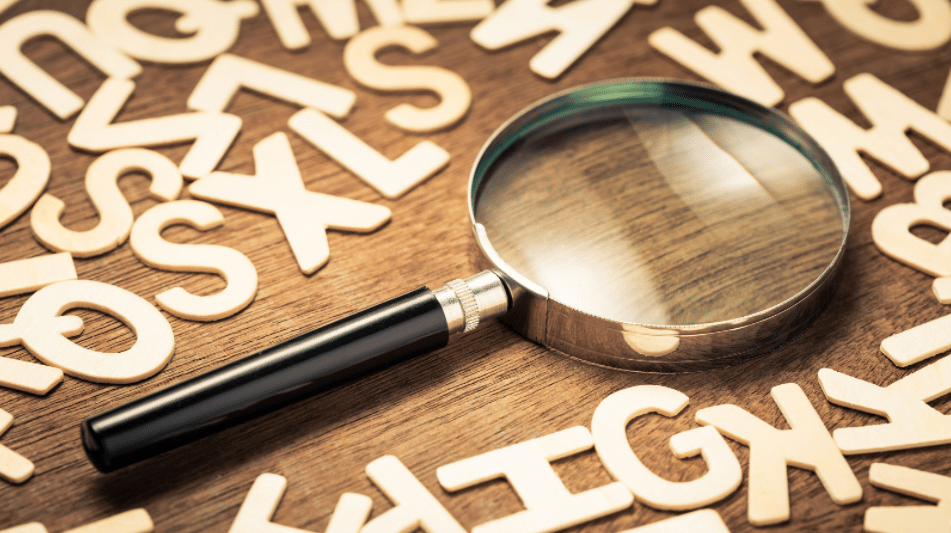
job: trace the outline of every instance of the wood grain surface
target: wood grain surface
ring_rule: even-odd
[[[387,200],[289,130],[286,122],[298,108],[244,90],[227,110],[244,120],[240,135],[217,169],[253,176],[252,146],[277,131],[287,132],[308,190],[384,205],[393,210],[390,223],[368,234],[329,231],[330,261],[313,275],[302,275],[274,216],[219,205],[225,225],[204,233],[177,225],[162,234],[171,242],[224,244],[246,254],[258,271],[259,287],[255,302],[235,316],[212,323],[192,322],[164,313],[176,336],[176,353],[166,369],[145,382],[121,386],[94,384],[68,376],[45,397],[0,389],[0,407],[15,417],[0,443],[36,463],[35,477],[19,486],[0,481],[0,530],[37,520],[55,533],[139,507],[146,509],[160,532],[227,532],[255,478],[262,473],[281,474],[289,484],[273,521],[309,531],[324,531],[341,493],[354,492],[373,498],[373,517],[393,506],[364,474],[365,465],[389,453],[398,457],[466,529],[523,509],[511,486],[501,479],[449,494],[437,484],[437,467],[578,425],[588,427],[598,403],[615,391],[641,384],[665,385],[689,395],[690,405],[675,419],[652,414],[633,421],[627,432],[639,457],[653,471],[670,480],[692,480],[705,472],[702,459],[677,460],[666,443],[673,434],[695,427],[698,409],[734,403],[775,426],[786,427],[769,389],[784,383],[799,383],[829,429],[873,423],[881,419],[827,403],[816,377],[826,367],[884,386],[929,363],[898,369],[878,349],[883,338],[949,313],[931,294],[932,278],[882,255],[871,240],[870,223],[883,206],[912,201],[912,183],[874,162],[871,168],[884,185],[884,196],[867,203],[852,196],[854,213],[842,280],[832,303],[806,332],[781,349],[741,365],[702,373],[660,375],[628,373],[583,364],[523,339],[503,325],[494,322],[442,349],[121,471],[103,476],[87,461],[79,441],[79,423],[85,417],[290,338],[352,312],[425,284],[433,288],[475,272],[466,198],[466,179],[479,148],[497,126],[530,102],[567,87],[603,79],[636,76],[699,78],[647,45],[650,32],[668,25],[709,46],[710,42],[692,19],[705,0],[661,0],[655,7],[637,5],[560,79],[547,81],[529,71],[528,62],[551,35],[491,53],[481,49],[467,36],[474,23],[426,27],[440,45],[421,58],[400,50],[385,50],[379,58],[393,65],[438,65],[459,74],[471,87],[474,102],[466,117],[451,129],[429,134],[411,135],[384,124],[383,113],[404,101],[428,107],[437,101],[425,92],[377,93],[358,86],[343,70],[343,41],[333,41],[308,11],[302,16],[314,42],[301,52],[286,52],[264,13],[244,21],[232,53],[356,91],[358,101],[345,127],[392,160],[426,138],[452,154],[448,167],[398,200]],[[830,80],[813,86],[766,59],[763,65],[787,94],[780,108],[807,96],[818,97],[859,124],[869,125],[841,90],[845,79],[868,71],[929,109],[936,109],[951,67],[951,43],[929,52],[900,52],[870,43],[844,29],[816,2],[780,0],[780,4],[830,58],[838,70]],[[871,486],[869,465],[880,461],[951,476],[951,446],[848,457],[865,493],[861,503],[836,506],[813,472],[789,468],[791,519],[770,531],[861,531],[864,511],[872,505],[919,505],[923,502]],[[14,104],[19,113],[14,133],[41,145],[51,156],[52,172],[47,191],[66,202],[63,224],[73,230],[89,229],[99,221],[83,187],[83,174],[96,155],[72,149],[65,140],[73,121],[60,121],[5,79],[0,81],[0,104]],[[137,260],[127,243],[103,256],[75,260],[78,278],[114,284],[148,299],[173,286],[208,295],[224,287],[215,275],[155,271]],[[208,62],[187,66],[144,64],[134,94],[118,121],[187,112],[186,100],[207,67]],[[54,40],[42,38],[26,44],[24,52],[87,101],[105,78]],[[101,313],[79,310],[87,325],[79,344],[111,353],[131,347],[135,336],[122,323]],[[592,450],[553,464],[570,491],[581,492],[613,481]],[[0,232],[0,262],[49,253],[32,236],[27,212]],[[671,516],[636,502],[631,509],[574,527],[567,531],[618,532]],[[754,530],[747,520],[748,485],[745,481],[735,493],[713,505],[733,532]],[[136,217],[155,205],[144,176],[133,174],[119,181]],[[29,9],[57,9],[84,19],[85,2],[21,1],[0,16],[0,23]],[[158,34],[174,36],[174,16],[166,12],[134,13],[133,22]],[[874,9],[900,20],[914,20],[915,9],[905,0],[879,0]],[[911,136],[935,169],[951,169],[951,155],[915,135]],[[0,298],[0,323],[11,323],[28,295]],[[713,1],[746,21],[752,20],[738,0]],[[32,362],[31,354],[19,347],[0,349],[0,356]],[[190,144],[158,149],[177,164]],[[747,476],[749,449],[729,440]],[[14,173],[14,162],[0,158],[0,185]],[[375,23],[365,5],[358,2],[362,28]],[[945,413],[951,406],[947,396],[930,403]]]

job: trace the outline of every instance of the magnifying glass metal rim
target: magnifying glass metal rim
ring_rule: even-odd
[[[502,319],[524,336],[539,343],[587,361],[616,368],[653,371],[698,370],[733,363],[773,349],[791,339],[818,314],[829,300],[844,255],[851,216],[848,192],[840,174],[825,150],[784,113],[704,83],[656,78],[622,78],[572,87],[537,101],[524,108],[496,129],[482,147],[471,170],[468,183],[468,202],[470,222],[480,254],[475,260],[480,266],[491,269],[504,280],[512,296],[512,307]],[[842,218],[843,232],[837,252],[821,274],[794,295],[765,309],[744,316],[708,323],[673,325],[637,323],[592,314],[558,301],[543,287],[530,280],[504,261],[493,247],[484,226],[477,221],[475,212],[479,187],[495,160],[514,142],[551,121],[572,113],[604,106],[624,104],[648,104],[676,106],[713,113],[744,121],[781,138],[805,156],[821,174],[833,196]]]

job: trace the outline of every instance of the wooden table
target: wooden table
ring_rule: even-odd
[[[380,204],[392,208],[392,221],[372,234],[329,232],[331,262],[311,276],[300,273],[275,217],[224,206],[225,226],[205,233],[178,226],[164,233],[173,242],[222,244],[239,250],[254,263],[260,279],[256,300],[238,315],[213,323],[188,322],[166,314],[176,336],[176,355],[163,371],[147,381],[125,386],[104,386],[69,377],[45,397],[0,389],[0,406],[16,419],[0,442],[36,463],[35,476],[21,486],[0,482],[0,529],[38,520],[54,533],[135,508],[146,508],[159,532],[227,531],[254,479],[263,472],[285,475],[289,486],[273,521],[309,531],[323,531],[342,492],[356,492],[373,498],[374,516],[393,506],[363,473],[365,465],[385,455],[396,455],[466,529],[523,509],[511,486],[499,479],[451,495],[439,486],[435,472],[439,466],[579,425],[589,427],[597,404],[616,390],[643,384],[663,385],[687,393],[691,404],[675,419],[651,414],[632,423],[627,432],[641,460],[657,474],[678,482],[703,474],[703,460],[672,458],[666,440],[675,433],[697,427],[693,414],[701,408],[733,402],[779,428],[787,427],[768,391],[781,383],[800,384],[829,429],[873,423],[876,417],[828,404],[817,382],[818,369],[829,367],[883,386],[926,364],[899,370],[878,351],[883,338],[948,313],[930,294],[931,277],[883,256],[871,240],[870,223],[883,206],[912,201],[913,184],[878,164],[871,164],[886,192],[871,203],[852,198],[854,213],[842,280],[832,303],[806,332],[781,349],[744,364],[703,373],[660,375],[621,372],[580,363],[523,339],[502,324],[491,323],[447,347],[121,471],[103,476],[89,464],[80,445],[78,425],[85,417],[241,357],[418,286],[438,287],[448,280],[474,274],[465,185],[472,162],[485,139],[505,119],[534,100],[564,88],[601,79],[634,76],[699,78],[648,45],[648,34],[669,24],[703,43],[710,43],[691,18],[707,2],[663,0],[653,7],[637,6],[558,81],[542,80],[529,70],[528,61],[548,39],[539,39],[494,53],[482,50],[467,37],[473,23],[426,27],[441,45],[424,58],[393,49],[380,56],[392,64],[439,65],[460,74],[469,84],[475,98],[466,119],[447,131],[424,135],[404,134],[382,123],[383,112],[404,101],[429,106],[436,100],[425,93],[376,93],[355,85],[342,66],[343,42],[331,41],[311,15],[303,16],[314,42],[302,52],[284,50],[264,13],[245,21],[233,53],[354,90],[358,94],[356,110],[343,124],[353,133],[392,159],[426,138],[450,151],[450,166],[402,198],[388,201],[287,129],[295,107],[243,91],[227,110],[243,119],[243,129],[218,169],[253,175],[252,145],[278,130],[288,133],[306,185],[311,190]],[[815,95],[860,124],[868,124],[842,91],[842,81],[862,72],[872,73],[929,109],[935,109],[951,64],[951,43],[931,52],[899,52],[865,41],[839,26],[818,3],[783,0],[779,3],[833,61],[837,70],[832,80],[813,86],[767,60],[764,66],[788,95],[780,106]],[[861,531],[865,509],[881,505],[919,505],[923,502],[871,487],[867,476],[872,462],[886,462],[951,475],[951,449],[946,446],[847,458],[865,490],[861,503],[836,506],[811,471],[789,468],[792,519],[774,531]],[[71,149],[65,139],[73,121],[61,122],[4,79],[0,84],[0,101],[20,110],[15,132],[47,149],[53,165],[48,191],[67,203],[63,223],[74,229],[90,229],[98,220],[83,187],[83,174],[95,155]],[[79,278],[115,284],[154,302],[154,295],[173,286],[208,295],[225,286],[217,276],[156,271],[138,262],[127,243],[105,256],[75,260]],[[134,95],[119,121],[186,112],[185,101],[208,63],[183,67],[146,64]],[[50,39],[26,45],[25,52],[88,101],[104,78]],[[93,311],[77,310],[87,327],[78,343],[104,352],[129,348],[135,336],[117,320]],[[612,481],[593,450],[555,462],[554,467],[572,493],[597,487]],[[0,232],[0,261],[32,257],[48,252],[33,238],[26,213]],[[635,502],[632,508],[568,530],[617,532],[671,516]],[[735,493],[713,505],[733,532],[753,530],[747,519],[747,479]],[[120,182],[136,216],[155,205],[145,177],[134,174]],[[23,1],[2,14],[1,21],[31,9],[54,8],[84,19],[85,7],[74,2]],[[951,156],[933,144],[914,139],[934,169],[951,169]],[[133,20],[160,33],[173,31],[170,14],[143,13]],[[907,21],[916,17],[908,2],[881,0],[882,11]],[[0,299],[0,323],[10,323],[28,297]],[[750,449],[730,440],[746,476]],[[738,1],[716,2],[747,21],[752,19]],[[32,361],[26,349],[0,348],[0,356]],[[158,149],[178,163],[189,146]],[[12,175],[13,164],[0,160],[0,176]],[[362,28],[374,21],[360,4]],[[931,405],[946,411],[951,401],[943,397]]]

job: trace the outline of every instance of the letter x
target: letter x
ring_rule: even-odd
[[[220,172],[214,172],[192,184],[188,190],[196,197],[216,202],[273,214],[277,217],[300,267],[305,274],[313,273],[327,262],[330,253],[325,229],[339,229],[362,232],[371,232],[389,220],[391,212],[384,206],[313,192],[306,190],[286,134],[278,132],[257,143],[252,150],[257,174],[250,176]]]

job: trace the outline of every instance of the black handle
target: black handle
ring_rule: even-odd
[[[350,379],[415,355],[439,349],[447,344],[450,332],[446,317],[433,291],[423,287],[416,290],[276,346],[85,420],[82,424],[82,442],[91,461],[101,472],[108,472],[150,457],[289,404]]]

